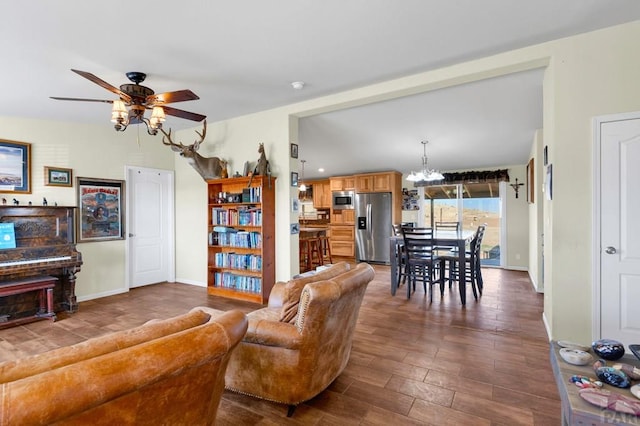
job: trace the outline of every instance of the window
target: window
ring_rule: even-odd
[[[462,223],[462,229],[475,231],[481,223],[487,225],[481,249],[481,264],[486,265],[500,265],[501,200],[499,194],[499,182],[495,182],[442,185],[433,185],[424,187],[424,225],[433,227],[435,222],[444,221],[457,221]]]

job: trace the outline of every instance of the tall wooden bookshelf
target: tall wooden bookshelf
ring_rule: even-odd
[[[255,176],[212,180],[207,181],[208,187],[208,228],[209,232],[208,251],[208,293],[214,295],[264,304],[268,303],[268,298],[275,281],[275,177]]]

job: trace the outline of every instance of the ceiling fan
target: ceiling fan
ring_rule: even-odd
[[[106,82],[93,74],[83,71],[72,69],[72,71],[119,96],[119,100],[107,100],[61,97],[51,97],[52,99],[61,100],[95,102],[113,103],[112,120],[117,131],[124,131],[129,124],[146,123],[148,134],[155,135],[162,128],[162,124],[165,120],[165,114],[198,122],[204,120],[207,116],[178,109],[166,105],[166,104],[200,99],[197,95],[190,90],[182,90],[157,94],[151,89],[140,84],[145,80],[147,74],[140,72],[127,72],[126,76],[132,83],[122,84],[119,89]],[[143,116],[146,109],[153,110],[150,120]]]

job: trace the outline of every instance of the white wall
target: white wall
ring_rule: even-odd
[[[104,125],[85,125],[8,117],[0,117],[0,138],[31,143],[32,195],[0,194],[9,200],[16,198],[23,206],[30,201],[35,205],[41,205],[44,196],[50,205],[57,203],[61,206],[77,206],[75,176],[125,180],[125,165],[173,170],[173,153],[156,139],[142,133],[138,144],[135,126],[123,133],[117,133],[107,121]],[[124,292],[125,274],[125,239],[112,241],[79,243],[76,248],[82,255],[84,264],[77,275],[76,294],[81,301],[96,297]],[[74,179],[73,187],[52,187],[44,185],[44,166],[71,168]]]
[[[544,318],[551,337],[587,341],[591,339],[591,219],[591,120],[593,116],[640,109],[640,91],[636,70],[640,68],[640,52],[635,45],[640,36],[640,21],[629,24],[538,45],[320,98],[228,121],[229,128],[252,136],[240,139],[232,131],[228,134],[233,141],[245,147],[263,139],[273,143],[270,159],[280,165],[277,215],[278,279],[286,279],[294,270],[291,249],[295,237],[290,236],[285,225],[294,220],[289,211],[289,200],[286,180],[292,167],[286,156],[289,142],[298,139],[290,126],[292,117],[301,117],[441,88],[485,78],[541,67],[547,67],[544,84],[543,138],[554,166],[554,200],[544,204],[545,226],[545,307]],[[202,204],[184,205],[183,208],[196,213]],[[528,262],[528,242],[519,255]],[[523,241],[528,241],[528,222],[525,226]],[[247,159],[246,153],[237,158]],[[179,262],[188,260],[181,256]]]

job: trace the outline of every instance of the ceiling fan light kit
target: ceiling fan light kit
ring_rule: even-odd
[[[190,90],[182,90],[157,94],[150,88],[140,85],[146,78],[146,74],[141,72],[127,72],[126,76],[133,84],[128,83],[121,85],[119,89],[90,73],[72,69],[72,71],[82,76],[119,96],[118,100],[107,100],[55,97],[51,99],[62,100],[99,102],[112,103],[111,121],[116,131],[125,131],[130,124],[145,124],[150,135],[156,135],[161,128],[168,114],[177,117],[194,121],[203,121],[206,116],[170,107],[165,104],[176,102],[195,100],[200,98]],[[145,118],[144,113],[149,108],[152,112],[150,118]]]

